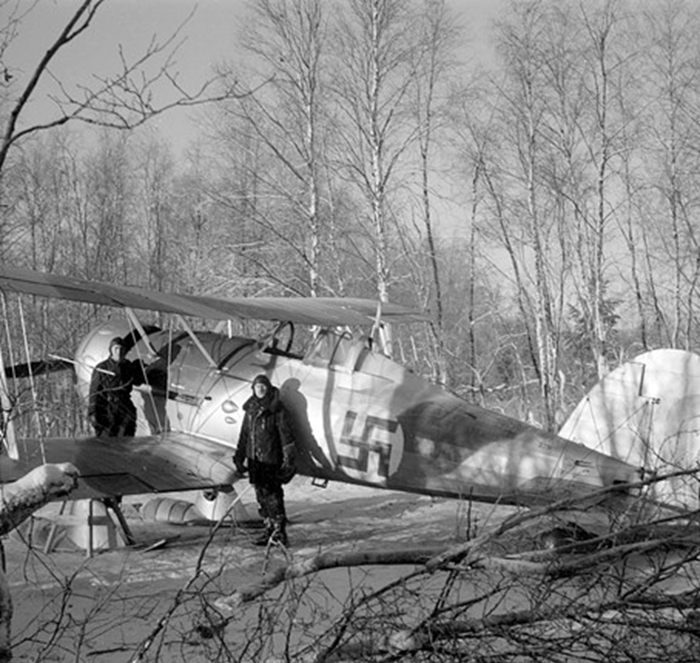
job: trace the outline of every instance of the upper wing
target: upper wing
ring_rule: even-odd
[[[80,476],[78,489],[71,494],[71,499],[92,498],[122,495],[184,491],[230,485],[233,480],[232,450],[226,446],[188,434],[169,432],[154,436],[127,438],[105,438],[20,440],[18,444],[21,450],[22,462],[13,462],[5,456],[0,456],[0,483],[13,481],[40,464],[70,462],[78,468]]]
[[[0,290],[113,306],[152,310],[218,320],[236,318],[287,321],[295,323],[326,326],[339,325],[367,325],[375,321],[378,311],[385,322],[404,322],[426,320],[425,316],[420,312],[396,305],[369,300],[353,298],[267,297],[225,299],[206,296],[183,295],[101,283],[5,266],[0,266]]]

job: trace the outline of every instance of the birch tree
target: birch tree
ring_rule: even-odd
[[[417,42],[415,16],[410,3],[405,0],[352,0],[343,14],[336,35],[337,48],[334,75],[334,89],[341,126],[339,164],[346,177],[358,188],[363,200],[370,229],[376,293],[380,301],[387,302],[392,281],[392,222],[398,213],[396,195],[400,188],[399,177],[402,157],[415,139],[416,129],[409,107],[411,90],[415,84],[417,67],[416,48],[422,54],[421,46]]]
[[[445,305],[435,224],[433,173],[445,165],[436,153],[436,148],[445,147],[444,135],[449,115],[450,97],[455,93],[450,88],[450,83],[456,84],[456,49],[461,33],[456,23],[456,18],[441,0],[428,0],[422,6],[418,15],[419,45],[413,53],[416,81],[412,91],[417,134],[416,141],[419,163],[419,176],[420,206],[432,295],[429,300],[433,309],[435,354],[433,377],[438,383],[449,384],[446,350]]]
[[[546,55],[543,48],[549,26],[544,5],[536,1],[518,4],[508,22],[500,25],[499,46],[505,69],[504,82],[500,87],[502,97],[496,101],[501,129],[499,137],[501,152],[496,170],[502,175],[499,184],[491,186],[491,191],[498,199],[498,207],[504,211],[499,234],[516,278],[515,287],[529,299],[531,345],[533,352],[533,365],[538,381],[545,428],[555,429],[560,393],[558,367],[559,351],[558,332],[561,320],[561,304],[564,264],[561,260],[561,245],[556,233],[559,218],[556,206],[543,183],[544,169],[549,157],[543,135],[547,103],[547,89],[545,73]]]
[[[578,336],[582,334],[594,365],[596,378],[601,379],[608,371],[607,359],[610,329],[609,301],[607,285],[611,279],[610,262],[619,246],[614,221],[620,204],[619,185],[616,170],[619,164],[621,126],[615,112],[621,107],[616,99],[622,92],[626,68],[623,49],[615,46],[623,41],[623,17],[620,3],[613,1],[590,7],[559,6],[550,13],[553,37],[547,42],[545,62],[547,83],[550,90],[551,106],[546,115],[545,137],[552,145],[552,160],[544,176],[554,198],[559,200],[562,225],[559,232],[566,261],[572,265],[572,285],[576,293],[576,303],[570,306],[579,321]]]
[[[645,169],[645,194],[640,205],[640,221],[638,232],[645,250],[636,254],[646,263],[647,297],[660,342],[675,347],[690,348],[695,338],[695,301],[700,270],[697,222],[700,212],[700,201],[697,195],[697,174],[700,164],[698,159],[700,82],[697,66],[700,54],[695,36],[700,20],[697,9],[687,3],[669,1],[652,5],[642,16],[642,38],[645,45],[642,70],[644,96],[649,100],[641,117],[641,132],[644,137],[643,154]]]
[[[164,291],[172,288],[169,279],[176,265],[172,250],[175,234],[175,221],[173,185],[175,181],[175,167],[172,155],[166,145],[155,137],[147,137],[142,144],[135,147],[137,180],[134,220],[135,229],[143,239],[137,247],[138,273],[143,275],[139,280],[149,288]]]
[[[327,124],[324,118],[324,89],[323,72],[327,33],[326,4],[317,0],[265,0],[254,6],[242,33],[243,51],[247,64],[242,70],[249,95],[227,105],[225,114],[226,138],[249,156],[240,161],[237,168],[247,171],[243,178],[255,180],[259,199],[253,214],[248,214],[247,222],[255,224],[271,245],[289,257],[287,274],[276,280],[279,286],[284,283],[294,291],[316,296],[329,288],[329,280],[323,272],[324,222],[323,144],[326,140]],[[243,254],[247,260],[256,260],[257,267],[264,272],[271,255],[261,255],[248,251]],[[231,208],[236,204],[221,190],[218,195],[219,203]],[[226,75],[235,79],[241,69],[231,66],[226,69]]]

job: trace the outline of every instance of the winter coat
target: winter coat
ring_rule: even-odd
[[[234,460],[237,467],[247,465],[252,483],[256,483],[278,477],[283,469],[282,475],[288,474],[294,467],[295,444],[294,433],[288,410],[280,400],[277,387],[271,387],[265,398],[259,399],[253,395],[243,404],[244,416]]]
[[[97,364],[93,372],[90,385],[88,415],[95,423],[98,429],[113,430],[115,425],[122,419],[135,419],[135,408],[131,400],[131,392],[134,385],[143,383],[143,376],[139,365],[126,360],[118,361],[111,357]]]

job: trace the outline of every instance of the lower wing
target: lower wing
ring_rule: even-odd
[[[71,494],[71,499],[93,498],[137,494],[184,491],[229,486],[233,482],[234,474],[231,457],[233,450],[229,447],[213,441],[182,433],[167,432],[154,436],[127,438],[53,438],[38,440],[21,439],[18,443],[21,461],[14,461],[5,456],[0,456],[0,483],[15,481],[33,468],[46,463],[70,462],[78,468],[80,476],[78,489]]]

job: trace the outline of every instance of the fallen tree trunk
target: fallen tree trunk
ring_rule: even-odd
[[[5,535],[14,529],[40,508],[53,499],[66,496],[77,487],[78,471],[71,463],[41,465],[13,483],[0,485],[0,535]],[[4,567],[0,572],[0,663],[4,663],[12,659],[11,646],[12,601]]]

